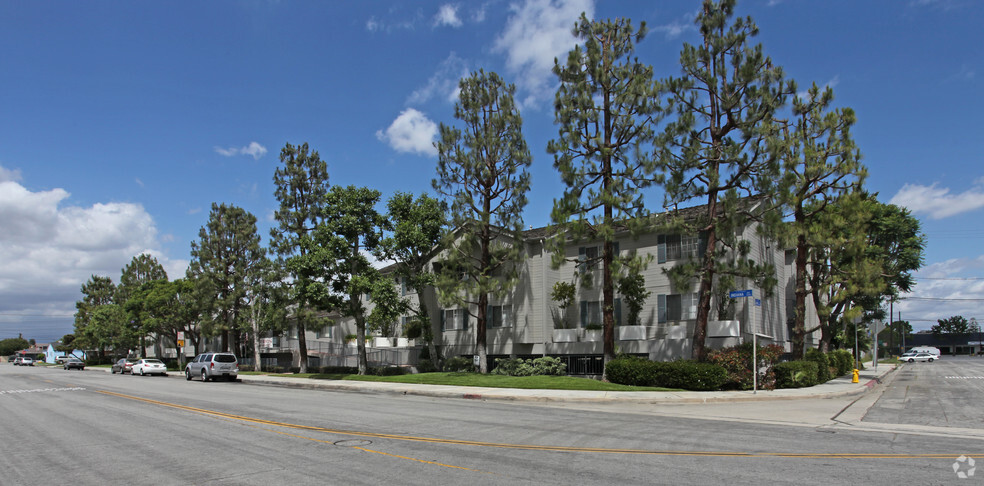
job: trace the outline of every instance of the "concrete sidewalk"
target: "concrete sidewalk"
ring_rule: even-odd
[[[495,388],[330,380],[257,375],[239,375],[243,383],[365,393],[377,393],[463,399],[554,402],[595,403],[603,402],[669,404],[737,402],[768,400],[785,400],[845,397],[864,394],[889,378],[898,366],[881,364],[875,369],[871,363],[865,363],[865,369],[860,371],[859,383],[853,383],[850,375],[833,379],[826,383],[808,388],[749,391],[723,391],[703,392],[691,391],[669,392],[621,392]]]

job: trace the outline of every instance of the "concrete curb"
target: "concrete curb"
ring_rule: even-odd
[[[788,389],[754,392],[748,391],[682,392],[615,392],[560,390],[536,390],[497,388],[460,387],[456,386],[347,381],[343,382],[254,375],[240,375],[240,381],[250,384],[336,391],[474,400],[549,402],[674,404],[687,404],[833,398],[866,394],[882,384],[897,370],[897,365],[885,371],[867,371],[864,382],[857,384],[851,383],[849,378],[841,377],[824,384],[805,389]]]

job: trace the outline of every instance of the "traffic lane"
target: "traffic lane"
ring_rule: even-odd
[[[0,407],[34,411],[40,416],[14,416],[18,423],[38,422],[47,443],[56,440],[64,430],[73,430],[75,442],[90,436],[100,437],[79,461],[59,463],[56,459],[74,453],[55,441],[38,464],[45,470],[74,469],[90,463],[106,471],[109,480],[143,478],[152,473],[179,482],[225,481],[240,484],[293,481],[302,484],[328,473],[344,473],[347,482],[377,483],[382,480],[432,484],[434,476],[457,482],[494,483],[519,480],[552,483],[600,480],[649,484],[659,478],[684,482],[727,481],[735,483],[813,479],[846,481],[873,474],[882,479],[895,477],[939,482],[951,473],[952,458],[980,444],[942,438],[921,439],[908,454],[885,434],[830,433],[757,424],[725,424],[709,421],[645,417],[636,414],[569,411],[490,402],[453,401],[247,386],[236,383],[202,383],[168,379],[72,374],[101,386],[73,395],[63,395],[39,405],[0,400]],[[52,371],[33,377],[51,388],[63,374]],[[56,404],[87,410],[81,419],[70,419]],[[157,461],[181,468],[169,477],[169,467],[154,467]],[[43,392],[17,395],[35,401]],[[0,372],[0,387],[7,387],[6,377]],[[147,465],[133,457],[149,457],[151,465]]]
[[[967,356],[944,356],[939,361],[908,363],[902,364],[895,377],[888,385],[880,397],[864,416],[861,422],[907,425],[984,429],[984,416],[980,412],[980,404],[984,398],[984,358]]]

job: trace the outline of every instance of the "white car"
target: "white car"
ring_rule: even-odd
[[[161,361],[157,359],[141,359],[132,365],[131,371],[131,375],[139,375],[144,376],[148,374],[158,374],[163,376],[167,375],[166,365]]]
[[[903,362],[912,362],[921,361],[932,362],[936,359],[939,359],[935,355],[928,353],[919,352],[915,353],[910,352],[904,354],[900,356],[899,360]]]

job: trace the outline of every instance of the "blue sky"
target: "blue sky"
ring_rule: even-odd
[[[22,335],[46,342],[69,332],[80,285],[93,273],[119,279],[120,271],[134,255],[148,251],[164,264],[172,278],[183,276],[191,242],[206,222],[211,202],[239,205],[258,216],[265,242],[275,201],[271,179],[284,143],[308,143],[328,162],[331,184],[375,187],[387,198],[396,191],[429,192],[437,160],[432,144],[438,123],[451,123],[457,79],[479,68],[497,72],[517,87],[526,138],[533,153],[532,188],[524,222],[537,227],[548,223],[550,206],[563,189],[544,147],[557,133],[551,106],[557,80],[550,72],[555,57],[564,56],[574,43],[569,31],[582,10],[593,18],[628,17],[651,28],[636,54],[662,77],[679,75],[678,56],[683,43],[698,39],[692,23],[699,1],[594,2],[590,0],[525,0],[474,2],[387,1],[353,2],[273,1],[86,2],[82,1],[0,2],[0,339]],[[804,89],[811,83],[833,86],[837,106],[851,106],[859,115],[854,135],[870,173],[867,186],[884,200],[909,207],[920,220],[930,243],[913,298],[897,306],[918,330],[951,315],[984,318],[978,299],[984,299],[984,232],[979,222],[984,214],[982,98],[984,4],[970,0],[792,2],[746,0],[738,4],[738,14],[754,17],[766,52]]]

